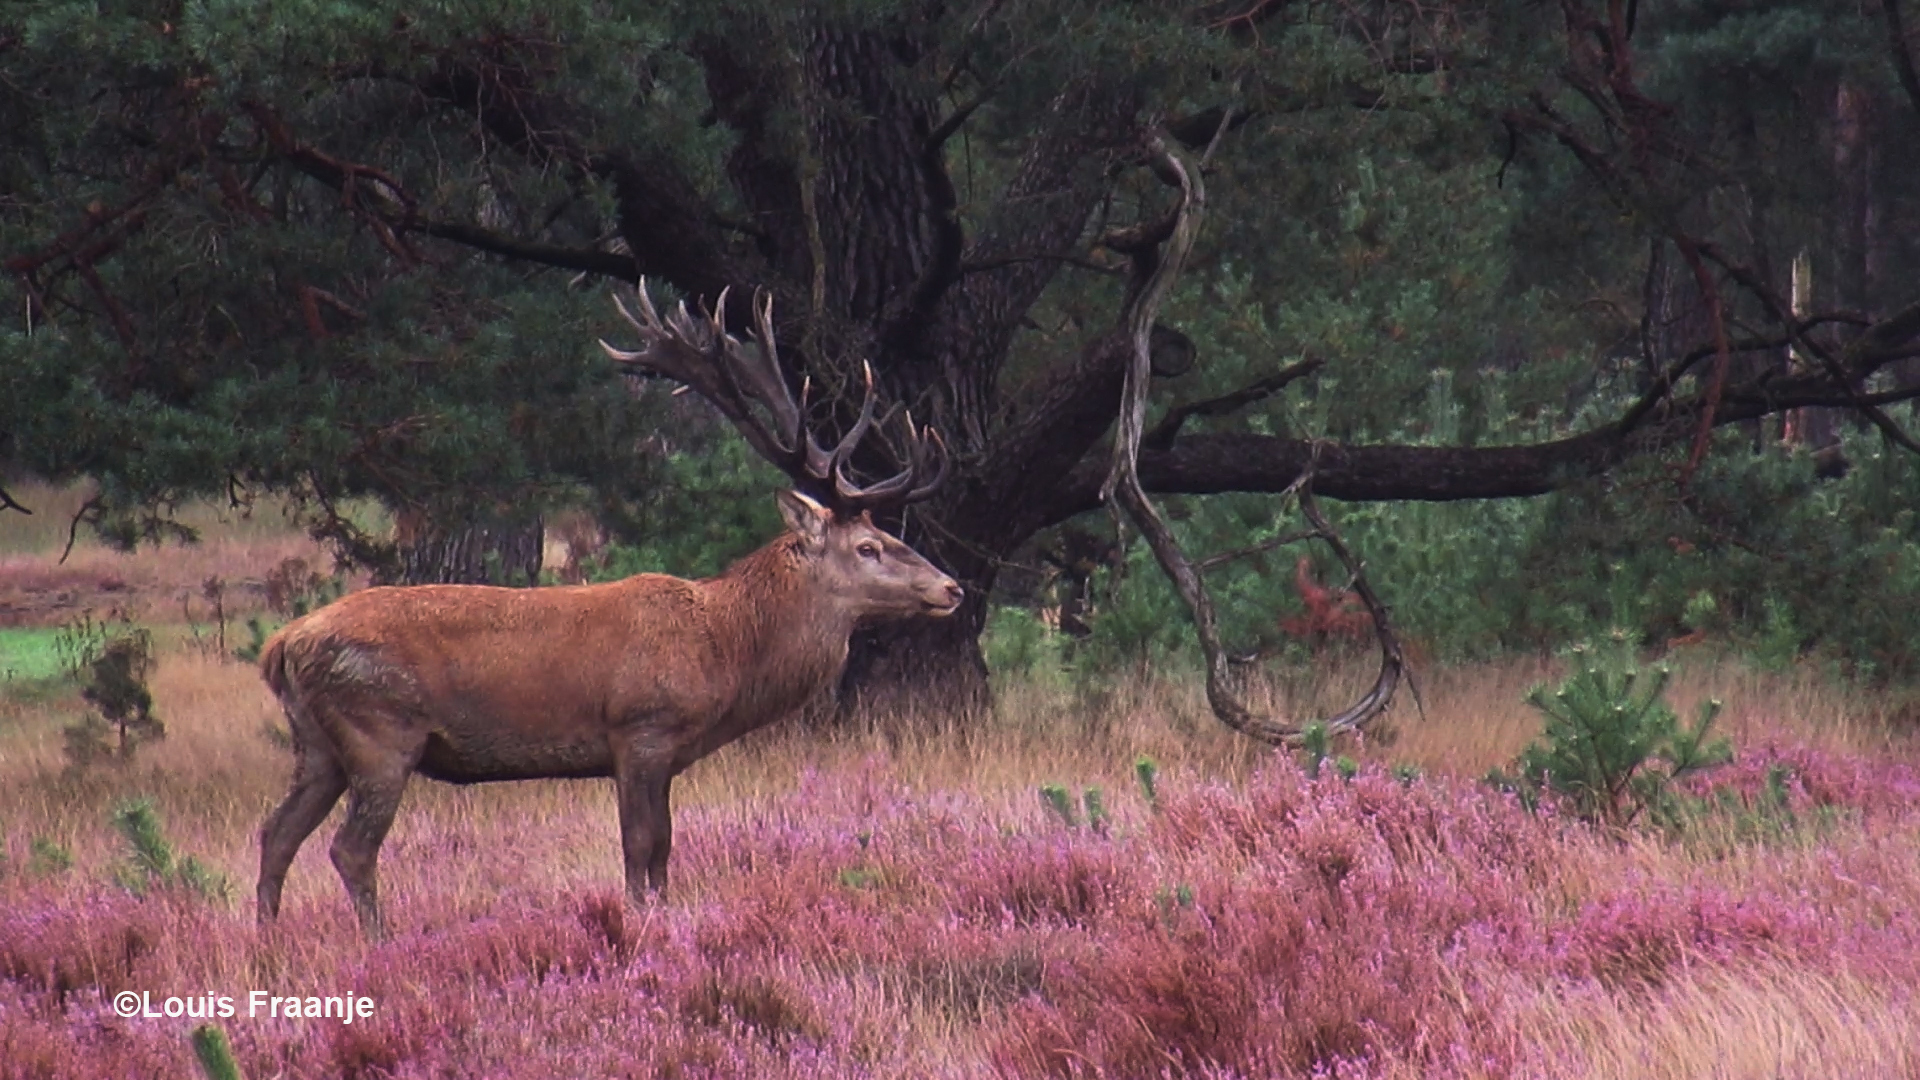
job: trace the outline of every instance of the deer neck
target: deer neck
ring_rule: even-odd
[[[755,675],[755,681],[768,698],[804,700],[837,677],[844,664],[855,619],[839,600],[819,584],[813,564],[798,550],[797,539],[789,534],[741,560],[711,584],[728,605],[741,613],[738,662]]]

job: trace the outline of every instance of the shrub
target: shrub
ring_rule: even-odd
[[[123,803],[113,811],[111,823],[128,844],[129,858],[115,872],[115,879],[135,895],[144,895],[151,887],[180,888],[210,899],[229,899],[232,885],[223,875],[209,869],[193,856],[176,859],[171,846],[164,837],[157,814],[149,800],[140,799]]]
[[[1626,827],[1646,816],[1668,824],[1677,823],[1680,803],[1674,781],[1732,758],[1726,739],[1707,740],[1709,728],[1721,705],[1716,699],[1704,702],[1693,725],[1685,726],[1662,698],[1672,673],[1665,666],[1642,671],[1621,642],[1617,648],[1604,651],[1582,646],[1572,651],[1578,669],[1555,691],[1535,686],[1526,699],[1547,717],[1543,737],[1520,754],[1513,777],[1496,770],[1489,778],[1498,786],[1516,791],[1531,806],[1547,791],[1564,798],[1581,817],[1616,827]]]
[[[87,677],[81,694],[96,710],[64,729],[65,751],[71,767],[79,770],[101,761],[127,762],[141,745],[164,738],[165,726],[152,712],[152,696],[145,683],[152,667],[152,640],[149,631],[130,627],[78,647],[92,652],[85,662]]]

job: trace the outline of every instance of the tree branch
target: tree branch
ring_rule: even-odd
[[[1312,530],[1281,534],[1255,544],[1210,556],[1198,561],[1197,566],[1202,571],[1209,570],[1286,545],[1314,538],[1319,534]]]
[[[1634,457],[1687,443],[1705,403],[1695,396],[1657,424],[1631,427],[1618,421],[1577,435],[1538,444],[1485,447],[1441,447],[1398,445],[1343,446],[1307,440],[1241,433],[1187,435],[1162,451],[1143,447],[1139,459],[1140,484],[1151,493],[1199,495],[1239,492],[1285,493],[1311,464],[1316,494],[1345,501],[1454,501],[1541,496],[1608,471]],[[1727,390],[1714,414],[1717,427],[1810,405],[1855,405],[1856,399],[1817,376],[1769,384],[1747,384]],[[1090,454],[1060,487],[1059,497],[1036,527],[1046,527],[1099,508],[1105,462]],[[1875,408],[1920,398],[1920,386],[1860,397]]]
[[[1248,386],[1225,395],[1171,408],[1160,423],[1142,437],[1141,444],[1143,448],[1163,450],[1170,446],[1186,421],[1193,416],[1214,417],[1227,415],[1279,392],[1292,382],[1315,372],[1326,365],[1324,359],[1310,358],[1287,367]]]
[[[1189,558],[1141,484],[1138,468],[1152,361],[1151,333],[1159,310],[1189,254],[1204,215],[1205,193],[1198,162],[1189,164],[1155,138],[1148,151],[1162,173],[1169,174],[1180,189],[1177,217],[1163,250],[1135,252],[1136,274],[1145,269],[1146,278],[1131,289],[1124,316],[1131,350],[1112,451],[1099,494],[1113,512],[1117,531],[1122,510],[1137,527],[1191,614],[1206,663],[1206,691],[1212,713],[1227,726],[1274,746],[1300,740],[1306,728],[1260,715],[1248,707],[1216,625],[1215,609],[1200,566]],[[1404,663],[1384,607],[1367,584],[1362,567],[1313,503],[1311,466],[1292,486],[1316,536],[1326,541],[1355,577],[1356,588],[1373,618],[1382,652],[1381,669],[1373,687],[1359,702],[1324,723],[1329,732],[1355,731],[1384,712],[1397,686]],[[1224,133],[1227,117],[1222,117],[1219,133]]]
[[[983,273],[1027,262],[1049,261],[1108,275],[1122,273],[1118,265],[1108,265],[1080,255],[1068,253],[1051,254],[1045,253],[1019,255],[1009,255],[995,259],[963,262],[960,267],[961,274]]]
[[[0,511],[16,511],[23,514],[31,515],[35,512],[20,503],[0,484]]]
[[[466,224],[418,219],[411,219],[396,223],[401,231],[420,233],[512,259],[560,268],[598,274],[630,283],[638,282],[640,276],[633,255],[592,249],[580,249],[522,240]]]

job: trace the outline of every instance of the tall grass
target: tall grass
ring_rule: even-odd
[[[1218,728],[1184,682],[1144,679],[1115,685],[1096,717],[1060,687],[1009,688],[1000,715],[979,727],[814,736],[776,728],[694,767],[676,790],[675,894],[649,911],[625,909],[609,784],[537,781],[459,789],[416,780],[383,852],[382,882],[395,941],[365,945],[325,854],[327,823],[295,862],[282,924],[256,931],[249,900],[220,903],[180,889],[135,896],[113,880],[125,846],[107,822],[116,804],[150,796],[174,845],[243,885],[253,879],[255,829],[284,790],[288,755],[265,731],[277,710],[251,668],[188,651],[167,656],[152,684],[170,733],[123,772],[61,773],[55,702],[33,706],[41,722],[0,737],[0,1072],[28,1076],[188,1073],[190,1020],[115,1019],[110,994],[370,994],[379,1004],[372,1021],[224,1020],[247,1075],[535,1075],[559,1072],[700,1076],[1645,1076],[1912,1076],[1920,1025],[1920,787],[1911,746],[1887,728],[1874,700],[1724,664],[1684,673],[1676,697],[1721,696],[1742,757],[1713,782],[1746,806],[1778,768],[1793,778],[1778,828],[1699,843],[1605,836],[1549,813],[1536,817],[1470,779],[1538,732],[1518,693],[1549,673],[1533,662],[1448,671],[1428,678],[1426,719],[1402,712],[1394,739],[1357,748],[1368,763],[1354,781],[1317,777]],[[1046,783],[1103,789],[1110,827],[1067,829],[1035,794]],[[44,836],[72,850],[72,870],[29,873],[31,843]],[[1130,773],[1140,754],[1161,763],[1152,807]],[[1426,770],[1410,784],[1388,773],[1399,762]]]
[[[71,686],[0,697],[0,1077],[192,1075],[194,1017],[119,1019],[112,994],[233,996],[242,1015],[220,1021],[247,1076],[1292,1077],[1883,1077],[1920,1075],[1920,756],[1896,700],[1703,656],[1682,670],[1670,697],[1682,713],[1715,696],[1737,759],[1689,788],[1705,810],[1684,834],[1606,834],[1547,808],[1535,815],[1474,779],[1539,734],[1524,691],[1561,673],[1536,658],[1423,672],[1424,716],[1403,699],[1388,727],[1343,750],[1363,762],[1352,781],[1247,742],[1213,721],[1191,677],[1141,669],[1092,687],[1069,680],[1007,680],[989,719],[809,734],[796,726],[762,731],[698,764],[677,783],[673,893],[644,911],[625,906],[613,800],[605,780],[455,787],[415,780],[383,850],[381,881],[393,941],[364,943],[326,852],[338,810],[295,860],[280,924],[256,928],[250,896],[259,824],[284,793],[290,766],[276,705],[253,669],[169,631],[151,689],[169,734],[123,767],[67,771],[59,730],[84,706]],[[114,809],[148,798],[170,844],[236,884],[236,897],[159,882],[131,891]],[[1263,687],[1270,708],[1304,717],[1350,698],[1372,672],[1338,663]],[[251,990],[298,996],[366,995],[377,1003],[370,1020],[247,1018]],[[1043,786],[1100,790],[1104,827],[1069,827],[1037,795]],[[1151,801],[1133,771],[1143,755],[1159,766]]]

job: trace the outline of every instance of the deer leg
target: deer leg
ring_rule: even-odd
[[[384,926],[378,909],[377,886],[377,861],[379,849],[394,819],[410,772],[410,767],[373,774],[364,774],[351,779],[346,820],[336,834],[331,847],[331,859],[343,881],[356,910],[363,932],[371,941],[384,938]]]
[[[655,838],[652,852],[647,864],[647,881],[649,890],[657,894],[663,894],[667,886],[667,866],[672,844],[672,829],[670,809],[670,787],[672,775],[667,774],[648,786],[651,813],[655,822]]]
[[[264,923],[278,916],[285,876],[299,848],[331,811],[348,785],[339,763],[324,749],[301,745],[297,753],[293,786],[286,798],[263,825],[260,836],[261,854],[260,874],[257,887],[257,919]]]
[[[636,763],[621,768],[617,777],[617,790],[627,892],[631,903],[644,906],[651,896],[663,893],[667,884],[667,863],[671,847],[669,789],[672,773],[664,767]]]

